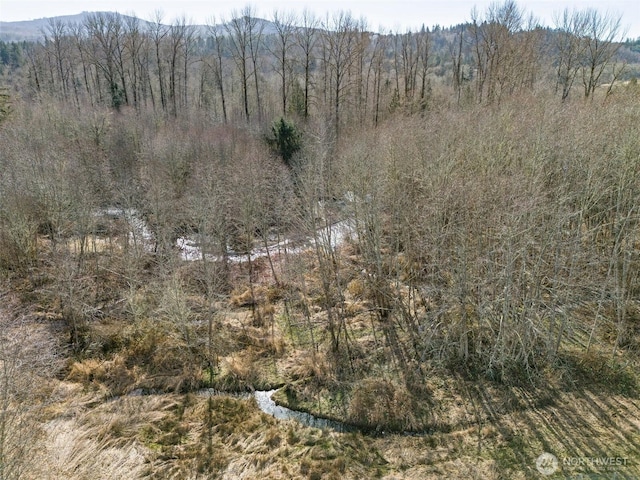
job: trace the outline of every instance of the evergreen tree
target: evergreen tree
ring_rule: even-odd
[[[292,159],[296,152],[300,151],[301,145],[301,136],[295,125],[281,117],[280,119],[273,124],[271,134],[266,140],[274,153],[280,156],[288,167],[292,167]]]
[[[0,91],[0,122],[4,121],[9,115],[12,111],[10,101],[10,96],[5,88],[1,88]]]

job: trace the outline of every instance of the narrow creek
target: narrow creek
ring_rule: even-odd
[[[257,404],[261,411],[274,417],[281,420],[286,420],[293,419],[306,426],[327,430],[331,430],[343,433],[356,432],[360,431],[357,427],[334,420],[318,417],[306,412],[293,410],[276,404],[271,397],[278,390],[270,390],[268,391],[255,391],[254,394]]]
[[[360,432],[361,430],[355,426],[338,421],[315,416],[309,413],[290,409],[286,407],[276,404],[272,397],[277,390],[276,389],[265,391],[257,390],[252,393],[240,393],[236,394],[217,391],[210,389],[199,390],[199,394],[205,396],[230,396],[235,398],[246,399],[254,397],[258,407],[261,411],[279,420],[294,420],[304,425],[309,427],[335,431],[341,433]]]
[[[356,228],[354,220],[349,218],[319,227],[314,236],[309,236],[295,241],[291,238],[286,238],[266,246],[257,246],[248,253],[238,253],[229,249],[225,260],[233,263],[242,263],[246,261],[249,253],[253,260],[286,252],[290,255],[302,253],[317,242],[323,245],[328,245],[332,248],[336,248],[343,244],[347,238],[353,238],[356,234]],[[156,245],[155,235],[140,212],[133,208],[109,207],[97,210],[93,213],[95,217],[102,217],[110,219],[124,219],[129,225],[129,242],[138,245],[148,252],[154,252]],[[180,253],[181,259],[185,261],[198,261],[204,258],[210,261],[221,261],[223,257],[205,253],[201,249],[202,238],[195,236],[183,236],[176,239],[175,246]]]

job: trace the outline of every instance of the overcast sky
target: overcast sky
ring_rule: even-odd
[[[275,9],[300,13],[305,7],[321,16],[328,12],[349,11],[356,17],[366,17],[370,29],[378,31],[381,26],[390,29],[419,28],[421,24],[448,26],[469,21],[471,9],[475,6],[482,12],[492,0],[344,0],[311,1],[265,0],[251,2],[234,0],[221,1],[217,0],[200,1],[192,0],[0,0],[0,20],[5,21],[29,20],[46,17],[75,14],[84,11],[117,11],[121,13],[134,13],[139,17],[147,19],[158,9],[164,12],[167,23],[183,14],[194,23],[204,24],[212,16],[229,18],[234,10],[238,11],[247,5],[252,5],[260,17],[269,18]],[[529,13],[533,13],[545,25],[553,26],[553,14],[567,7],[571,9],[596,8],[603,13],[607,11],[622,16],[623,26],[628,29],[628,37],[635,38],[640,37],[640,0],[522,0],[517,3]]]

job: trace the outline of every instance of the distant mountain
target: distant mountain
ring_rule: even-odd
[[[60,20],[66,23],[82,23],[92,13],[99,13],[97,12],[82,12],[81,14],[43,18],[26,21],[4,22],[0,21],[0,40],[5,42],[18,41],[39,41],[43,39],[43,31],[47,26],[49,21],[53,18]]]
[[[43,33],[52,19],[59,20],[67,24],[78,23],[83,23],[89,15],[100,13],[116,13],[114,12],[83,12],[79,14],[44,18],[26,21],[6,22],[0,21],[0,41],[9,42],[32,41],[42,41],[44,37]],[[258,25],[262,27],[264,36],[276,33],[275,25],[270,21],[262,19],[258,19]],[[198,36],[206,36],[207,27],[203,25],[195,25]],[[141,25],[151,24],[146,20],[140,19]],[[217,29],[222,30],[223,25],[217,25]],[[120,14],[125,18],[127,15]]]

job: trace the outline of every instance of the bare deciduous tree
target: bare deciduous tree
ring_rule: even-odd
[[[228,23],[224,23],[224,27],[228,36],[230,49],[233,58],[239,73],[242,90],[243,107],[245,120],[248,122],[250,118],[248,85],[250,76],[248,67],[249,55],[249,19],[245,18],[238,13],[234,13],[232,18]]]
[[[325,83],[328,88],[328,96],[331,105],[330,109],[334,131],[338,134],[340,128],[342,107],[350,92],[353,85],[350,77],[350,73],[357,59],[359,25],[349,12],[342,11],[326,19],[322,39],[323,43],[325,70]]]
[[[611,67],[618,51],[622,45],[623,35],[621,28],[621,17],[616,17],[609,13],[602,14],[596,10],[586,10],[585,15],[586,25],[584,30],[586,45],[583,64],[581,70],[585,98],[592,96],[600,83],[603,74],[607,68]]]
[[[524,88],[532,88],[532,68],[538,64],[538,36],[535,31],[535,20],[531,17],[527,19],[522,9],[512,0],[508,0],[501,4],[492,4],[488,8],[483,19],[475,8],[472,12],[472,23],[469,29],[471,38],[476,70],[476,91],[478,102],[493,102]]]
[[[282,113],[283,117],[288,113],[287,104],[288,92],[290,81],[290,75],[292,68],[291,50],[293,46],[294,35],[296,30],[296,25],[297,17],[292,13],[283,13],[276,10],[273,14],[273,23],[276,30],[276,36],[277,40],[275,48],[272,49],[272,53],[277,61],[277,72],[281,80],[281,91]]]
[[[207,26],[207,30],[213,42],[213,50],[214,54],[211,62],[207,64],[213,72],[216,85],[220,94],[222,113],[223,122],[227,123],[228,119],[227,110],[227,103],[225,95],[225,88],[224,84],[225,74],[225,66],[224,61],[227,45],[226,40],[219,27],[215,22],[215,18],[213,18]]]
[[[318,38],[318,30],[320,22],[311,11],[305,9],[301,17],[301,26],[296,30],[295,35],[296,42],[301,52],[302,59],[300,60],[304,74],[304,114],[305,120],[309,115],[312,75],[311,75],[314,58],[314,52]]]
[[[556,92],[560,91],[562,100],[567,100],[576,78],[580,74],[585,98],[591,97],[600,83],[603,74],[610,68],[615,70],[614,64],[616,56],[622,44],[621,17],[616,17],[609,13],[603,14],[593,9],[570,11],[566,8],[561,14],[557,15],[554,20],[557,31],[555,48],[556,86]],[[613,81],[618,76],[612,71]]]

